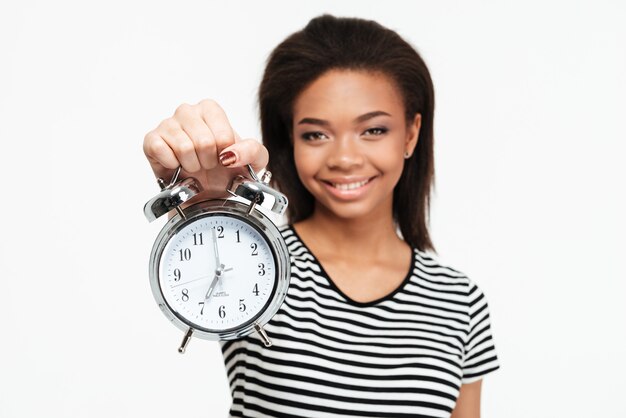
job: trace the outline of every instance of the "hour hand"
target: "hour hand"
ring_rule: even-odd
[[[209,288],[205,296],[205,301],[207,301],[210,297],[211,296],[214,289],[215,288],[220,275],[216,273],[213,279],[210,284]]]
[[[233,270],[233,267],[224,269],[224,265],[220,265],[217,269],[214,277],[210,284],[209,288],[205,296],[205,301],[207,301],[210,297],[216,286],[219,279],[225,272]]]

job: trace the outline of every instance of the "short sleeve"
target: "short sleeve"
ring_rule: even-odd
[[[482,292],[475,284],[470,281],[469,286],[468,301],[469,329],[465,346],[462,371],[463,375],[462,384],[471,383],[480,380],[483,376],[499,368],[499,363],[496,352],[492,334],[488,304],[486,298]]]

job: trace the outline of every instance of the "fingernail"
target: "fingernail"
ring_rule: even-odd
[[[220,162],[223,166],[227,167],[233,164],[237,161],[237,156],[234,152],[230,151],[225,151],[220,154],[219,158]]]

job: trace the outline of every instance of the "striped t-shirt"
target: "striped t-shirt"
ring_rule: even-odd
[[[413,264],[405,279],[396,291],[376,301],[360,303],[350,300],[334,284],[310,250],[303,243],[293,228],[287,227],[282,231],[292,258],[290,287],[282,307],[264,328],[273,342],[271,347],[265,348],[256,333],[240,340],[221,343],[233,401],[229,416],[241,417],[449,417],[455,405],[461,384],[473,382],[499,367],[492,338],[487,301],[477,286],[460,272],[444,266],[422,251],[413,250]]]

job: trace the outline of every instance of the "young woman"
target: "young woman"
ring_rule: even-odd
[[[221,345],[233,398],[230,416],[323,417],[364,416],[477,418],[480,414],[481,378],[499,367],[491,335],[487,303],[480,290],[462,273],[442,265],[425,251],[433,249],[427,226],[430,195],[433,178],[433,88],[428,70],[417,52],[394,32],[371,21],[320,16],[279,45],[270,56],[260,88],[259,99],[264,146],[255,140],[241,140],[218,104],[208,99],[195,105],[183,105],[144,138],[144,151],[156,176],[168,178],[180,164],[186,173],[200,179],[206,191],[204,197],[223,197],[227,181],[249,163],[257,170],[266,166],[273,172],[276,186],[289,197],[289,225],[282,230],[293,259],[290,289],[283,306],[265,328],[275,345],[266,349],[256,335]]]

